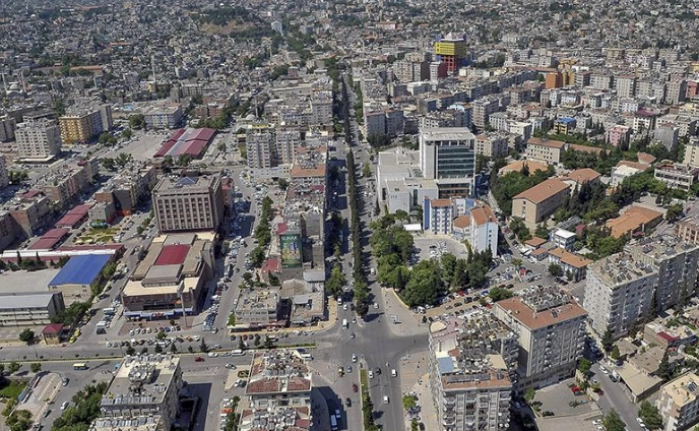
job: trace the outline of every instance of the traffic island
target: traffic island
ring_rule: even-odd
[[[367,370],[364,369],[360,370],[361,399],[361,403],[364,431],[377,431],[381,428],[375,424],[373,410],[373,405],[369,391]]]

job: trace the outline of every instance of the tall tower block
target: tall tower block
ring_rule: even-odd
[[[453,72],[457,70],[462,66],[463,60],[467,58],[468,52],[466,40],[462,37],[449,33],[442,39],[435,42],[434,49],[437,60],[444,62],[446,64],[448,72]]]

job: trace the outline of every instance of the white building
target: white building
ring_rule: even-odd
[[[468,128],[435,128],[420,131],[419,139],[420,153],[420,168],[424,178],[437,180],[440,191],[440,197],[457,196],[465,197],[470,196],[473,190],[475,178],[476,150],[475,137]]]
[[[656,405],[661,415],[665,425],[663,431],[680,431],[688,429],[692,427],[699,422],[699,376],[693,372],[687,372],[679,377],[670,381],[661,387]]]
[[[572,250],[576,237],[576,233],[562,229],[558,229],[551,232],[549,240],[555,245],[560,248],[567,250]]]
[[[615,338],[626,335],[637,320],[647,314],[651,305],[654,289],[658,279],[658,272],[652,266],[633,259],[631,255],[624,253],[619,253],[595,262],[588,267],[584,300],[584,308],[588,311],[591,327],[601,336],[609,329]]]
[[[510,373],[516,365],[517,346],[515,336],[506,326],[499,322],[489,313],[477,311],[466,315],[463,319],[451,318],[445,322],[437,321],[431,324],[429,338],[429,368],[432,396],[438,418],[439,431],[465,431],[475,429],[485,431],[498,431],[508,428],[511,396],[513,386]]]
[[[503,322],[516,333],[519,346],[518,373],[519,377],[517,387],[519,392],[529,387],[542,387],[573,376],[577,361],[583,354],[587,312],[571,300],[567,294],[553,287],[542,288],[534,287],[515,297],[497,302],[493,309],[495,316]]]
[[[178,126],[182,120],[184,114],[181,104],[173,104],[175,105],[153,106],[146,108],[143,112],[146,124],[149,129],[172,129]]]
[[[455,217],[453,205],[451,199],[434,199],[432,200],[425,200],[425,204],[422,208],[426,208],[425,213],[426,215],[423,229],[434,234],[439,234],[446,235],[451,234],[453,227],[453,221]]]
[[[51,160],[60,154],[62,145],[59,127],[55,121],[42,118],[18,124],[15,131],[15,135],[18,153],[21,160],[38,162]]]

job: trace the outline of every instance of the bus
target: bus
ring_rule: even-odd
[[[338,426],[336,417],[335,415],[331,415],[330,417],[331,429],[332,431],[336,431],[338,430]]]
[[[76,370],[87,370],[89,369],[86,363],[76,363],[74,364],[73,365],[73,369]]]

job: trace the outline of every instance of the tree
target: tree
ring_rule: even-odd
[[[327,281],[326,286],[328,293],[336,297],[340,295],[346,283],[346,278],[344,274],[341,269],[340,265],[336,265],[332,268],[330,276]]]
[[[663,421],[659,411],[655,406],[648,401],[645,400],[641,402],[640,407],[638,411],[638,415],[644,422],[648,429],[653,430],[661,429],[663,426]]]
[[[19,335],[19,339],[23,342],[30,344],[34,341],[35,337],[35,335],[34,331],[28,328],[27,328],[22,331],[21,331]]]
[[[134,347],[130,345],[128,345],[125,352],[126,352],[127,355],[131,356],[135,355],[136,351]]]
[[[273,340],[268,336],[270,335],[265,335],[264,346],[265,349],[271,349],[274,347],[273,342]]]
[[[612,359],[616,361],[617,360],[619,359],[621,355],[618,346],[615,345],[612,350],[611,355],[610,355]]]
[[[205,353],[209,351],[209,349],[206,343],[204,338],[202,338],[200,344],[199,348],[202,353]]]
[[[5,369],[5,365],[6,364],[0,363],[0,380],[4,374]]]
[[[104,168],[110,171],[111,171],[115,170],[116,166],[114,158],[110,158],[106,157],[101,159],[101,162]]]
[[[510,298],[514,296],[513,292],[511,290],[504,288],[496,287],[491,289],[488,293],[489,297],[495,302]]]
[[[363,165],[362,173],[363,177],[368,178],[372,177],[372,171],[369,162],[365,162]]]
[[[413,267],[412,274],[402,293],[403,300],[410,306],[426,304],[435,304],[438,298],[443,292],[444,285],[442,279],[440,269],[435,261],[421,261]]]
[[[261,342],[261,338],[259,334],[255,334],[254,341],[254,345],[256,348],[259,347],[259,346]]]
[[[626,429],[625,424],[615,409],[611,409],[608,414],[604,417],[602,421],[606,431],[625,431]]]
[[[285,190],[288,188],[289,184],[288,180],[287,180],[284,178],[280,178],[276,181],[279,186],[281,190]]]
[[[587,376],[589,373],[591,369],[591,362],[587,359],[583,357],[578,360],[578,366],[577,368],[579,372],[585,376]]]
[[[536,392],[534,388],[530,387],[525,391],[524,396],[525,401],[529,404],[533,401],[536,395]]]
[[[246,345],[242,337],[239,337],[238,340],[238,349],[242,351],[243,351],[246,349]]]
[[[146,125],[145,116],[142,114],[134,114],[130,116],[129,116],[128,120],[130,128],[138,130],[143,129],[147,126]]]
[[[669,355],[668,350],[665,350],[664,354],[662,358],[657,371],[656,374],[664,380],[666,381],[670,380],[673,376],[673,370],[669,362]]]
[[[558,264],[553,263],[549,265],[548,270],[551,275],[555,277],[561,277],[564,273],[563,268]]]
[[[42,367],[41,363],[31,363],[30,366],[30,371],[33,373],[37,373],[41,371]]]
[[[170,346],[170,351],[172,354],[176,354],[178,351],[178,350],[175,343],[172,343]]]
[[[261,268],[264,262],[266,255],[265,251],[262,247],[258,246],[252,252],[250,257],[252,262],[253,266],[257,268]]]
[[[512,231],[517,237],[519,241],[523,242],[531,239],[531,234],[529,228],[525,225],[523,220],[517,217],[513,217],[511,221],[509,226]]]
[[[125,139],[129,139],[133,137],[133,131],[129,128],[127,128],[122,131],[121,136]]]
[[[133,159],[132,155],[128,153],[120,152],[117,156],[114,162],[118,167],[122,169],[128,165]]]
[[[193,346],[189,345],[187,349],[188,353],[190,353],[190,354],[194,353],[194,349]]]
[[[155,344],[154,351],[157,354],[159,354],[163,352],[163,349],[161,345],[159,344]]]
[[[683,208],[682,204],[678,203],[679,204],[674,204],[669,206],[666,212],[665,217],[667,221],[672,222],[673,222],[681,218],[683,214]]]
[[[549,231],[546,227],[545,224],[541,223],[543,224],[538,225],[535,231],[535,235],[536,237],[548,240],[549,238]]]
[[[8,370],[9,374],[13,374],[19,370],[21,366],[20,364],[14,361],[11,361],[8,366]]]
[[[612,348],[613,342],[613,336],[612,332],[610,328],[607,328],[607,329],[603,335],[602,340],[601,339],[602,346],[605,351],[605,352],[609,352]]]

